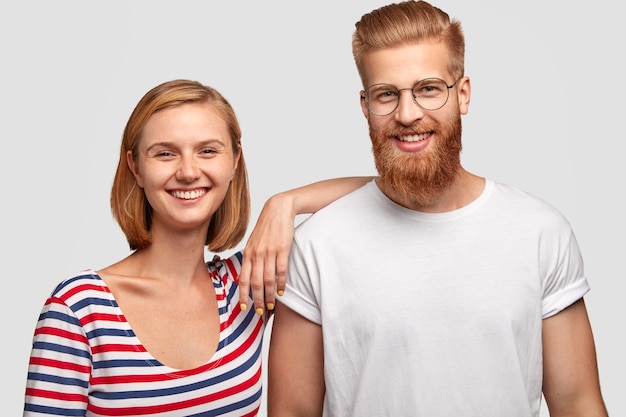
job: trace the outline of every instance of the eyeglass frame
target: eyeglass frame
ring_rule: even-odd
[[[449,99],[450,89],[454,88],[456,85],[464,76],[460,76],[452,85],[448,85],[445,80],[437,77],[431,77],[425,78],[414,83],[412,87],[398,89],[395,85],[387,83],[379,83],[373,84],[366,88],[360,95],[360,99],[365,100],[365,104],[369,112],[377,116],[387,116],[395,112],[399,107],[401,95],[400,92],[404,90],[409,90],[412,92],[418,84],[428,80],[437,80],[442,82],[446,86],[447,96],[442,105],[434,109],[429,109],[425,108],[417,102],[416,95],[412,94],[414,103],[419,107],[426,111],[435,111],[440,109],[446,105]],[[370,109],[366,96],[368,90],[379,85],[386,85],[394,87],[397,90],[398,94],[395,107],[389,113],[383,114],[376,113]]]

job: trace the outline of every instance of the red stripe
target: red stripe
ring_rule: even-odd
[[[53,327],[47,327],[42,327],[35,330],[35,335],[51,335],[60,337],[65,339],[72,340],[87,344],[89,340],[83,335]]]
[[[101,285],[95,284],[81,284],[83,285],[78,285],[74,287],[68,287],[66,291],[62,294],[61,299],[65,301],[78,293],[83,291],[87,291],[91,290],[99,292],[104,292],[108,293],[107,289]]]
[[[29,364],[50,367],[58,369],[70,370],[80,372],[85,374],[89,374],[92,369],[88,366],[83,366],[73,363],[62,361],[31,356]]]
[[[225,263],[228,268],[228,273],[233,279],[237,284],[238,282],[238,273],[236,268],[233,263],[231,258],[228,258],[224,260]],[[228,277],[224,276],[224,282],[226,282],[227,278]]]
[[[104,344],[100,345],[96,345],[92,347],[92,354],[100,354],[106,352],[146,352],[146,348],[142,345],[124,344]]]
[[[261,376],[261,369],[257,369],[259,370],[249,379],[240,384],[221,391],[183,401],[155,406],[115,408],[104,408],[95,406],[91,404],[88,407],[88,411],[103,415],[112,416],[117,416],[142,415],[162,412],[168,412],[176,410],[181,410],[230,397],[246,390],[257,384]]]
[[[232,324],[238,317],[241,312],[240,306],[239,304],[233,308],[232,313],[228,316],[226,321],[221,323],[220,324],[220,333],[232,325]]]
[[[54,391],[30,388],[26,388],[26,395],[35,397],[52,399],[64,401],[69,401],[80,402],[86,404],[87,402],[87,395],[65,393]]]
[[[80,321],[83,326],[91,323],[95,321],[103,321],[122,322],[126,322],[121,315],[101,313],[92,313],[81,318]]]

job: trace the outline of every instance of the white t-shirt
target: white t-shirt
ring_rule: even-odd
[[[542,320],[557,313],[582,297],[589,290],[578,245],[570,225],[560,213],[543,201],[513,187],[487,180],[483,193],[472,203],[455,211],[443,213],[423,213],[404,208],[392,202],[379,190],[374,181],[338,200],[309,218],[297,228],[290,256],[287,288],[280,301],[308,319],[322,325],[324,344],[324,368],[326,384],[325,416],[527,417],[539,416],[542,384]]]

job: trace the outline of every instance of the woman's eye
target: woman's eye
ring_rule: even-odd
[[[155,154],[157,155],[155,156],[160,157],[167,157],[172,156],[172,153],[168,151],[161,151]]]
[[[201,152],[204,154],[211,154],[216,153],[215,149],[209,148],[211,149],[205,149]]]

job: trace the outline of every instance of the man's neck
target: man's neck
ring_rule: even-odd
[[[461,168],[454,182],[447,188],[432,196],[428,201],[413,199],[400,193],[395,192],[390,187],[386,187],[382,181],[377,180],[378,186],[385,195],[397,204],[416,211],[431,213],[441,213],[453,211],[461,208],[469,204],[478,198],[483,191],[485,186],[485,179],[475,175]]]

